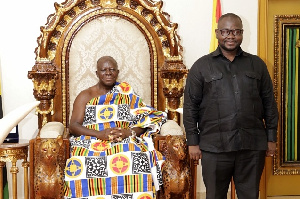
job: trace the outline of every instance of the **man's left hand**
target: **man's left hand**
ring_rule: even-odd
[[[268,150],[266,152],[266,156],[271,157],[275,155],[276,147],[276,142],[268,142]]]

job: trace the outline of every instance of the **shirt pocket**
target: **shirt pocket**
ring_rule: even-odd
[[[213,98],[216,98],[221,91],[222,93],[223,88],[222,84],[223,74],[221,73],[213,73],[215,74],[211,74],[207,75],[204,79],[205,81],[204,91],[203,89],[204,96],[207,95]]]
[[[254,95],[259,95],[259,89],[261,77],[258,73],[250,71],[246,71],[245,74],[245,79],[243,89],[245,91],[249,91],[250,94],[256,96]]]
[[[200,107],[200,113],[199,115],[201,119],[200,126],[204,128],[200,130],[207,128],[204,126],[214,123],[218,122],[219,116],[219,99],[220,93],[222,89],[223,83],[222,85],[223,75],[222,73],[212,73],[204,76],[203,100]]]

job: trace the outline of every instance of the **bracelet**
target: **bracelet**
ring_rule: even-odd
[[[134,139],[136,136],[136,132],[132,129],[130,129],[131,135]]]

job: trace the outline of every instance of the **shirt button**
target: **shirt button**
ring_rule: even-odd
[[[238,94],[240,92],[236,91],[235,90],[235,94]]]
[[[236,78],[236,75],[231,76],[234,78]]]

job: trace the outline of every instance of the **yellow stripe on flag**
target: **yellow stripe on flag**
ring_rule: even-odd
[[[217,29],[218,21],[220,17],[222,14],[221,9],[221,5],[220,0],[213,0],[213,6],[212,23],[212,32],[211,36],[210,51],[211,52],[215,51],[215,50],[218,46],[218,40],[216,38],[215,29]]]

